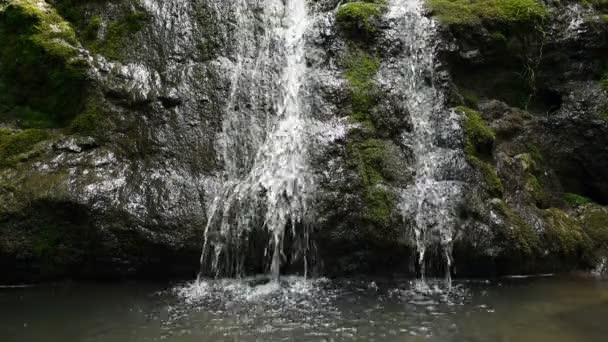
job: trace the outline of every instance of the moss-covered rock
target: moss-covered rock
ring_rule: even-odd
[[[57,0],[57,9],[75,28],[78,37],[85,47],[92,52],[113,60],[125,60],[126,56],[126,47],[133,43],[134,36],[150,21],[150,16],[138,1],[126,0],[117,1],[103,0],[84,1],[78,0]]]
[[[380,67],[380,60],[359,49],[353,49],[348,57],[346,61],[346,78],[348,82],[351,94],[351,98],[353,111],[353,118],[360,122],[369,120],[369,112],[375,103],[374,84],[373,79]]]
[[[385,0],[374,0],[376,1],[349,2],[341,6],[336,13],[336,20],[341,29],[347,33],[352,37],[367,39],[375,34],[377,30],[377,25],[381,15],[385,7]]]
[[[427,0],[427,4],[433,14],[442,22],[448,24],[460,24],[469,25],[483,22],[490,23],[508,25],[517,25],[534,23],[542,20],[547,17],[548,11],[542,2],[537,0]]]
[[[570,193],[566,193],[563,195],[563,199],[565,203],[573,207],[577,207],[582,206],[588,204],[592,202],[592,200],[587,197],[578,194]]]
[[[464,115],[465,149],[466,157],[469,164],[479,171],[482,176],[488,192],[494,196],[500,197],[504,191],[503,185],[495,169],[489,161],[491,157],[495,139],[495,133],[487,125],[479,112],[466,107],[458,107],[455,109]]]
[[[50,134],[46,131],[37,129],[29,129],[21,131],[6,129],[0,129],[0,166],[10,166],[31,156],[26,154],[32,151],[37,144],[50,138]]]
[[[80,57],[79,44],[72,26],[61,17],[53,7],[44,1],[22,0],[12,0],[0,7],[0,64],[0,121],[15,121],[22,127],[44,128],[49,127],[63,127],[82,110],[87,93],[86,60]]]
[[[579,221],[574,218],[563,211],[555,208],[544,210],[544,217],[547,223],[544,235],[544,241],[551,252],[557,255],[566,256],[575,256],[582,255],[591,249],[591,241],[583,229]]]
[[[498,245],[502,245],[504,249],[504,256],[508,258],[514,257],[510,253],[514,253],[518,257],[528,257],[538,255],[541,248],[541,242],[540,238],[531,225],[527,222],[512,208],[503,201],[499,200],[493,203],[494,209],[498,211],[505,219],[507,223],[503,231],[498,232]]]

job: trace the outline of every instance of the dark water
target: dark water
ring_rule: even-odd
[[[279,287],[272,284],[253,286],[254,282],[218,281],[199,285],[185,284],[178,286],[143,284],[99,285],[62,285],[25,288],[0,289],[0,342],[23,341],[103,341],[114,342],[137,341],[423,341],[608,341],[608,282],[582,278],[550,278],[506,279],[498,281],[456,281],[450,294],[430,288],[422,295],[410,281],[373,281],[369,280],[333,281],[323,280],[307,281],[297,278],[288,278]]]

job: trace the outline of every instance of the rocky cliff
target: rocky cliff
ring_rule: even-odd
[[[400,13],[394,9],[409,1],[357,1],[317,0],[308,3],[313,20],[306,35],[307,99],[312,117],[326,132],[317,139],[309,160],[317,181],[311,237],[317,273],[330,275],[380,272],[419,273],[420,229],[423,224],[450,226],[427,238],[428,256],[423,262],[433,275],[447,267],[457,275],[492,275],[509,273],[566,271],[578,269],[606,272],[608,249],[608,57],[608,2],[601,0],[578,1],[494,0],[427,0],[423,11]],[[272,80],[234,91],[232,76],[237,55],[258,49],[266,32],[262,9],[250,9],[247,29],[250,45],[239,49],[235,7],[227,0],[56,0],[52,1],[8,0],[0,3],[0,204],[0,282],[69,278],[195,276],[210,208],[228,167],[247,168],[253,161],[230,165],[219,149],[230,118],[238,112],[242,137],[232,141],[246,157],[266,128],[270,107],[263,95],[274,90]],[[459,195],[448,207],[433,205],[433,197],[410,210],[408,197],[425,198],[425,192],[407,192],[421,180],[421,160],[437,160],[424,147],[443,150],[437,166],[442,187],[420,188],[441,192],[439,198]],[[433,110],[431,143],[420,147],[419,105]],[[410,73],[403,61],[422,51],[432,51],[432,61],[415,60],[426,68]],[[414,34],[413,21],[432,26],[434,34]],[[445,241],[450,241],[450,263],[441,262]],[[246,270],[262,271],[261,261],[252,257]],[[424,213],[443,215],[441,222],[427,222]],[[428,44],[413,50],[408,41]]]

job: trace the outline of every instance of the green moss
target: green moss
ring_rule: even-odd
[[[539,254],[541,242],[533,227],[529,224],[509,206],[502,200],[495,204],[495,208],[506,218],[510,225],[501,237],[506,240],[499,243],[505,243],[509,250],[509,252],[513,252],[524,255],[534,255]]]
[[[149,15],[142,11],[134,11],[129,13],[108,24],[105,36],[100,40],[95,42],[90,45],[91,50],[95,52],[103,55],[108,58],[118,60],[124,57],[123,49],[135,33],[139,32],[149,20]]]
[[[12,0],[4,7],[0,7],[0,71],[0,120],[8,120],[15,121],[23,127],[62,127],[74,116],[81,111],[87,88],[86,70],[88,65],[85,59],[79,57],[78,42],[73,28],[46,2],[30,0]]]
[[[584,229],[596,247],[596,248],[602,248],[608,251],[608,209],[597,205],[588,205],[585,209],[585,211],[581,219]]]
[[[467,107],[457,107],[455,110],[459,111],[465,115],[464,129],[465,137],[465,152],[467,160],[471,166],[475,168],[481,173],[489,192],[495,196],[502,196],[504,191],[504,187],[493,166],[488,162],[484,160],[491,157],[495,139],[495,133],[487,126],[480,113]]]
[[[467,155],[481,156],[482,155],[486,156],[490,154],[493,148],[495,139],[495,133],[487,126],[480,113],[472,109],[460,106],[455,109],[465,114],[464,130],[466,139],[465,148]]]
[[[549,250],[557,254],[566,255],[574,255],[580,252],[586,251],[590,249],[591,242],[589,238],[578,221],[559,209],[552,208],[545,211],[544,215],[547,225],[545,235]]]
[[[508,25],[512,26],[540,22],[548,15],[548,11],[541,1],[535,0],[427,0],[427,5],[431,10],[434,16],[442,22],[446,24],[460,24],[469,25],[479,23],[487,23]]]
[[[463,89],[460,90],[460,95],[462,96],[464,103],[466,107],[474,109],[478,108],[478,104],[480,100],[478,95],[474,92],[469,90]]]
[[[35,145],[49,138],[50,134],[44,130],[34,129],[27,129],[29,130],[20,131],[4,130],[0,131],[0,166],[7,166],[12,165],[17,162],[16,158],[20,155],[30,151],[34,148]]]
[[[529,192],[537,206],[538,207],[547,207],[547,203],[549,203],[549,196],[545,189],[541,184],[537,177],[530,173],[529,173],[527,177],[526,190]]]
[[[601,80],[600,79],[600,83],[603,89],[607,92],[608,92],[608,72],[606,72],[603,76]]]
[[[581,3],[586,4],[592,6],[598,10],[602,12],[608,12],[608,0],[579,0]]]
[[[366,2],[350,2],[343,5],[339,8],[336,14],[336,20],[341,29],[342,29],[350,34],[359,35],[363,37],[368,37],[374,34],[377,30],[376,24],[385,6],[385,1],[368,1]]]
[[[106,116],[101,106],[94,100],[90,100],[87,105],[85,111],[75,118],[72,122],[70,126],[70,130],[72,133],[76,133],[84,135],[97,136],[99,132],[104,129],[104,120]]]
[[[353,110],[353,118],[360,122],[368,120],[369,111],[375,104],[375,87],[373,82],[373,78],[379,70],[380,64],[380,60],[376,57],[371,56],[362,50],[355,49],[351,53],[346,62],[346,78],[349,84],[350,91]]]
[[[471,166],[472,166],[480,172],[483,180],[488,192],[492,195],[496,197],[501,197],[504,192],[504,187],[501,180],[493,166],[489,163],[482,160],[474,156],[467,156],[467,160]]]
[[[87,41],[93,41],[97,39],[98,37],[100,27],[101,28],[102,24],[102,20],[100,16],[93,16],[85,25],[84,29],[83,30],[83,38]]]
[[[586,197],[577,194],[571,193],[565,193],[563,196],[563,200],[569,205],[573,207],[576,207],[591,203],[593,201],[592,200]]]
[[[537,145],[530,143],[526,143],[526,148],[530,154],[534,163],[542,163],[544,162],[544,158],[542,154],[542,153]]]
[[[394,193],[384,188],[377,186],[367,188],[364,194],[364,204],[365,202],[363,217],[368,221],[379,226],[386,226],[390,224],[391,213],[395,210],[396,204],[396,197]]]
[[[394,210],[396,201],[395,196],[386,186],[391,178],[391,174],[387,171],[386,162],[388,160],[386,142],[378,139],[367,139],[360,142],[350,142],[347,149],[348,157],[348,165],[356,170],[362,183],[362,198],[364,203],[363,216],[368,222],[380,226],[385,226],[389,222],[391,214]]]

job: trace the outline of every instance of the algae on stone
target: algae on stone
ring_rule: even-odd
[[[427,5],[435,16],[442,22],[448,24],[459,24],[470,25],[484,22],[497,24],[516,25],[535,23],[544,19],[548,14],[548,10],[541,1],[535,0],[427,0]]]
[[[502,196],[504,191],[504,187],[493,166],[486,160],[491,159],[492,151],[495,139],[495,133],[487,126],[480,113],[472,109],[465,107],[457,107],[456,110],[464,114],[465,118],[464,126],[465,140],[465,152],[468,163],[480,172],[490,193],[495,196]]]
[[[0,9],[0,66],[0,119],[4,121],[14,121],[21,127],[32,128],[63,127],[82,110],[84,100],[87,95],[87,78],[86,71],[88,65],[85,59],[80,56],[80,47],[72,26],[62,18],[52,6],[45,2],[30,0],[12,0]]]
[[[336,21],[341,28],[352,36],[359,36],[359,38],[367,38],[376,33],[377,29],[376,25],[380,17],[385,6],[385,0],[377,0],[375,1],[353,2],[349,2],[339,7],[336,16]]]

